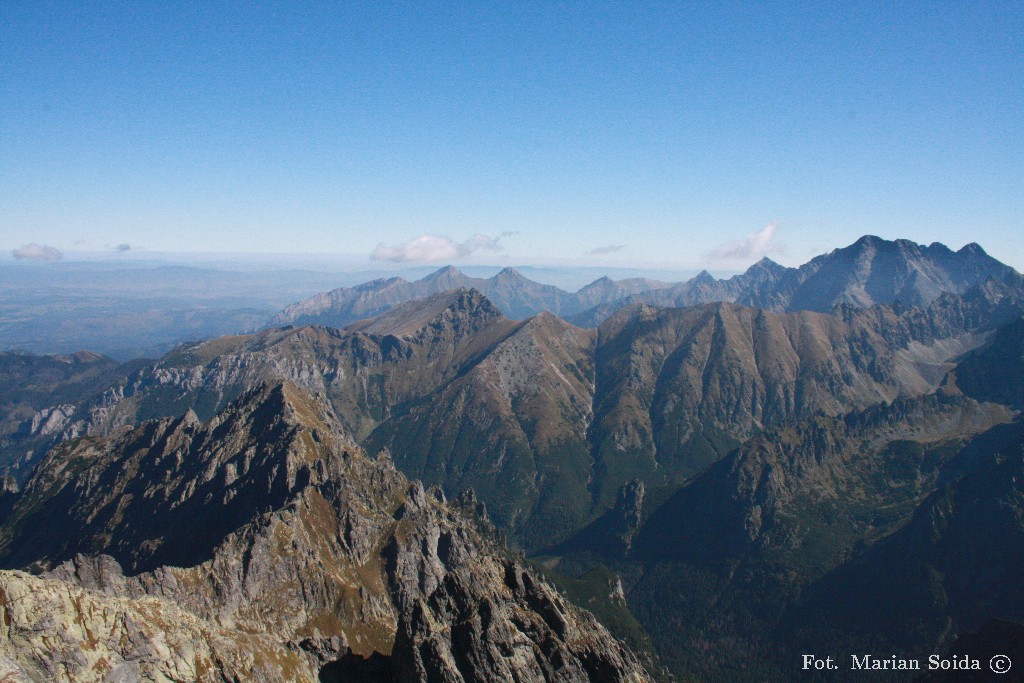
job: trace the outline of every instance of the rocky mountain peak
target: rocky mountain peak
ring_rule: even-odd
[[[970,256],[988,256],[987,252],[976,242],[972,242],[965,245],[955,253]]]
[[[513,267],[506,267],[494,276],[494,279],[499,282],[529,282],[529,280]]]
[[[464,286],[469,280],[463,273],[453,266],[448,265],[422,278],[419,283],[434,287],[445,289],[453,289]]]
[[[876,235],[866,234],[856,240],[849,248],[855,248],[858,250],[869,247],[876,248],[888,241]]]
[[[475,288],[459,288],[439,293],[421,300],[411,303],[410,308],[428,309],[432,311],[452,310],[472,315],[485,314],[493,314],[496,310],[487,297]]]
[[[6,567],[43,567],[65,561],[44,578],[0,570],[0,605],[8,637],[0,640],[0,663],[15,672],[42,671],[44,680],[93,680],[91,669],[165,680],[236,680],[240,670],[247,679],[269,682],[329,680],[565,680],[650,681],[639,662],[590,615],[576,607],[505,552],[491,533],[446,501],[440,490],[406,480],[385,456],[370,460],[359,448],[322,429],[331,417],[320,400],[287,383],[257,386],[205,424],[191,418],[148,422],[111,436],[75,442],[50,454],[0,527],[0,559]]]
[[[462,273],[455,267],[451,265],[447,265],[422,278],[422,280],[431,280],[440,278],[445,276],[462,275]]]
[[[596,291],[604,291],[615,286],[615,282],[609,276],[605,275],[582,287],[579,291],[581,293]]]
[[[982,253],[978,254],[969,249],[954,253],[945,248],[934,245],[927,247],[905,239],[890,241],[867,234],[849,246],[815,258],[797,270],[793,279],[786,284],[794,288],[786,307],[790,310],[811,310],[826,311],[840,303],[848,303],[860,308],[897,302],[913,306],[924,306],[939,298],[944,293],[962,294],[975,285],[994,277],[1002,277],[1013,270]]]
[[[766,256],[750,266],[746,272],[755,271],[781,272],[788,269]]]
[[[426,298],[397,305],[379,316],[348,326],[347,330],[385,336],[408,337],[427,327],[440,328],[455,326],[460,327],[468,326],[475,327],[488,321],[503,318],[502,312],[485,296],[476,289],[459,288],[442,292]]]
[[[714,285],[717,281],[707,270],[703,270],[689,282],[694,285]]]
[[[903,254],[907,251],[905,246],[914,244],[905,240],[888,240],[878,236],[869,234],[861,237],[849,246],[835,250],[831,255],[842,260],[848,260],[860,263],[869,263],[881,254],[890,255]]]
[[[323,477],[322,455],[355,446],[348,435],[342,431],[328,404],[287,382],[276,384],[261,383],[246,392],[206,423],[199,422],[193,410],[181,417],[148,422],[135,429],[117,432],[101,442],[89,439],[67,443],[48,454],[25,487],[22,497],[25,515],[15,513],[0,532],[0,558],[17,566],[27,563],[26,551],[44,565],[101,547],[137,572],[166,563],[179,565],[211,551],[226,536],[266,506],[282,505],[300,488]],[[60,490],[59,513],[44,511],[55,490]]]

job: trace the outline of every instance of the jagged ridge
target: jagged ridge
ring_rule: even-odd
[[[170,680],[218,680],[247,666],[265,681],[328,680],[343,673],[406,680],[649,680],[639,663],[589,615],[576,608],[504,553],[492,534],[438,492],[407,481],[385,456],[370,460],[339,427],[327,403],[286,384],[254,387],[206,424],[193,416],[150,422],[112,436],[75,441],[51,452],[13,504],[0,533],[0,552],[6,567],[55,567],[44,582],[8,572],[0,574],[4,594],[35,595],[35,605],[57,605],[51,620],[40,624],[31,611],[2,604],[8,629],[0,650],[24,672],[55,672],[66,680],[99,680],[115,664],[124,670],[153,671],[149,653],[161,637],[181,644],[163,667]],[[61,619],[85,624],[84,630],[68,630],[57,648],[32,629],[61,629]],[[68,656],[82,646],[102,650],[104,665]],[[115,636],[129,631],[140,642],[129,652]],[[104,615],[102,624],[89,622],[95,612]],[[192,616],[181,621],[179,608]]]

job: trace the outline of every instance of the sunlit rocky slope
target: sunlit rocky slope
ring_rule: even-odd
[[[5,627],[0,649],[9,679],[86,681],[139,679],[300,681],[305,680],[649,680],[639,662],[586,613],[576,608],[502,549],[472,498],[450,505],[440,491],[405,479],[384,455],[371,459],[342,431],[328,405],[290,384],[257,385],[204,424],[192,413],[69,443],[50,452],[20,495],[4,499],[6,514],[0,533],[2,565],[47,572],[40,577],[12,571],[0,572],[0,601]]]

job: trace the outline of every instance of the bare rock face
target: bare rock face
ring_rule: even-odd
[[[189,414],[180,419],[150,422],[108,437],[74,441],[51,452],[14,502],[0,533],[0,554],[6,567],[51,568],[42,578],[9,571],[0,573],[0,602],[7,625],[0,638],[0,665],[28,680],[176,680],[649,681],[638,660],[587,613],[575,607],[507,555],[491,528],[474,520],[478,510],[449,505],[441,492],[404,479],[385,453],[372,460],[341,430],[328,404],[287,384],[254,388],[206,424]]]
[[[396,677],[401,680],[433,681],[522,680],[599,681],[640,681],[648,678],[630,654],[607,638],[605,631],[591,615],[569,604],[561,595],[510,558],[496,561],[492,554],[482,552],[471,536],[445,519],[445,509],[431,504],[418,484],[413,484],[409,499],[397,513],[410,528],[404,533],[396,534],[386,550],[388,578],[400,609],[397,635],[392,656]]]
[[[616,504],[612,511],[614,539],[620,545],[616,550],[622,555],[627,554],[631,548],[633,540],[640,527],[642,521],[645,487],[642,481],[634,479],[623,484],[618,493]]]
[[[269,634],[227,628],[199,617],[168,600],[151,596],[135,598],[115,597],[76,586],[63,580],[35,577],[21,572],[1,571],[0,576],[0,609],[5,627],[0,642],[0,680],[21,682],[134,681],[210,681],[238,680],[259,681],[315,680],[316,671],[307,657],[275,641]]]

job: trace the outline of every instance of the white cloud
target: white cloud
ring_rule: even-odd
[[[625,244],[613,244],[608,246],[597,247],[586,252],[589,255],[604,255],[621,251],[625,249],[627,245]]]
[[[396,245],[377,244],[370,257],[375,260],[398,262],[415,262],[434,263],[452,261],[469,255],[477,251],[502,252],[500,240],[515,233],[507,232],[494,237],[478,233],[459,244],[446,236],[424,235],[407,242]]]
[[[24,260],[54,261],[59,260],[63,257],[63,253],[58,249],[51,246],[34,243],[30,243],[16,249],[12,250],[11,254],[15,259]]]
[[[756,260],[761,258],[771,251],[777,250],[778,245],[773,242],[778,228],[778,223],[773,221],[760,230],[747,235],[741,240],[722,244],[706,256],[718,260]]]

